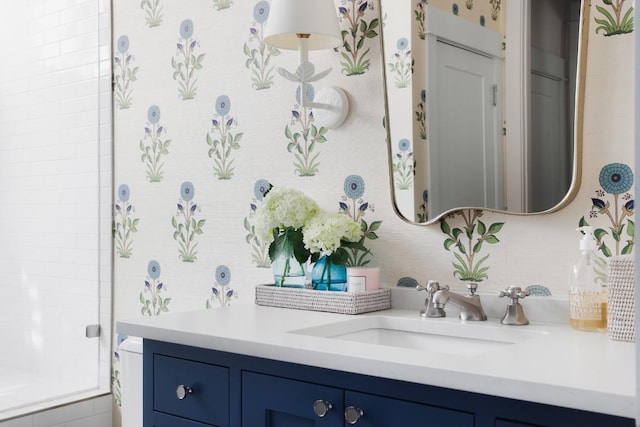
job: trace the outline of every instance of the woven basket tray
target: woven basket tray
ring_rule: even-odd
[[[343,292],[320,291],[304,288],[284,288],[271,285],[257,285],[255,303],[259,305],[315,311],[320,311],[344,314],[355,314],[383,310],[391,308],[391,289],[382,289],[357,293]]]
[[[610,257],[607,270],[608,280],[608,298],[607,317],[609,337],[614,340],[631,342],[634,341],[635,327],[635,293],[634,289],[635,273],[634,260],[632,257],[620,256]]]

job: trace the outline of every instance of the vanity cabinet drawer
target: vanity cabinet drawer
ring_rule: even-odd
[[[153,407],[155,411],[219,427],[227,427],[229,423],[229,370],[225,367],[162,355],[154,353],[153,360]]]

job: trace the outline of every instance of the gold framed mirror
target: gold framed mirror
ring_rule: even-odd
[[[581,177],[583,105],[590,3],[585,0],[508,0],[485,2],[438,0],[412,2],[408,0],[381,0],[380,11],[384,23],[380,38],[381,44],[391,196],[396,213],[408,223],[431,224],[446,214],[461,209],[478,209],[524,215],[554,212],[567,205],[577,194]]]

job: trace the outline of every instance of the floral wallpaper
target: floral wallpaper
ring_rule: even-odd
[[[587,108],[585,112],[583,177],[579,194],[566,208],[554,214],[523,217],[465,210],[431,226],[411,226],[398,217],[390,197],[389,173],[402,173],[410,187],[414,166],[411,154],[424,140],[419,135],[397,135],[392,138],[393,160],[387,158],[381,73],[396,59],[380,61],[379,37],[382,25],[378,1],[334,0],[344,43],[335,50],[311,51],[310,58],[319,70],[333,69],[309,91],[335,85],[347,90],[352,110],[341,128],[328,130],[316,125],[311,108],[301,107],[296,86],[277,73],[275,69],[296,70],[298,53],[266,47],[261,38],[271,9],[268,1],[211,0],[187,3],[177,0],[149,0],[141,2],[113,1],[114,151],[113,237],[114,241],[114,321],[143,316],[162,316],[174,311],[231,308],[238,304],[254,304],[254,285],[273,281],[267,249],[256,234],[252,217],[269,185],[297,188],[317,201],[322,208],[348,215],[360,223],[362,249],[350,253],[352,264],[380,266],[382,285],[393,286],[400,280],[424,284],[430,278],[450,285],[455,290],[464,289],[463,277],[481,278],[480,292],[493,293],[510,285],[543,287],[555,295],[565,295],[569,267],[578,252],[576,227],[581,218],[602,231],[601,241],[612,253],[631,250],[629,230],[633,228],[633,187],[620,191],[628,183],[633,146],[633,98],[628,88],[633,78],[632,39],[627,32],[609,36],[595,29],[590,33]],[[409,78],[408,87],[389,89],[412,96],[414,109],[407,114],[408,127],[424,122],[426,93]],[[412,34],[394,32],[391,20],[385,23],[385,40],[403,57],[415,42]],[[458,14],[491,9],[491,1],[458,2]],[[416,203],[426,217],[429,193],[414,188]],[[116,345],[113,369],[114,396],[119,396],[119,365]],[[427,2],[417,0],[405,6],[409,21],[415,19],[416,6]],[[591,8],[612,9],[605,1],[596,0]],[[490,12],[485,14],[485,25],[494,25]],[[400,79],[411,64],[404,58]],[[616,104],[602,103],[600,99],[617,99]]]

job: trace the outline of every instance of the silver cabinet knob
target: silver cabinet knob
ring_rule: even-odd
[[[193,390],[191,387],[180,384],[178,386],[176,390],[176,394],[178,399],[181,400],[185,399],[188,395],[193,394]]]
[[[320,418],[321,418],[325,417],[329,411],[333,408],[333,405],[328,401],[320,400],[316,400],[313,405],[314,414]]]
[[[345,409],[344,416],[346,422],[351,425],[355,425],[363,416],[364,414],[363,410],[357,407],[353,406],[350,406]]]

